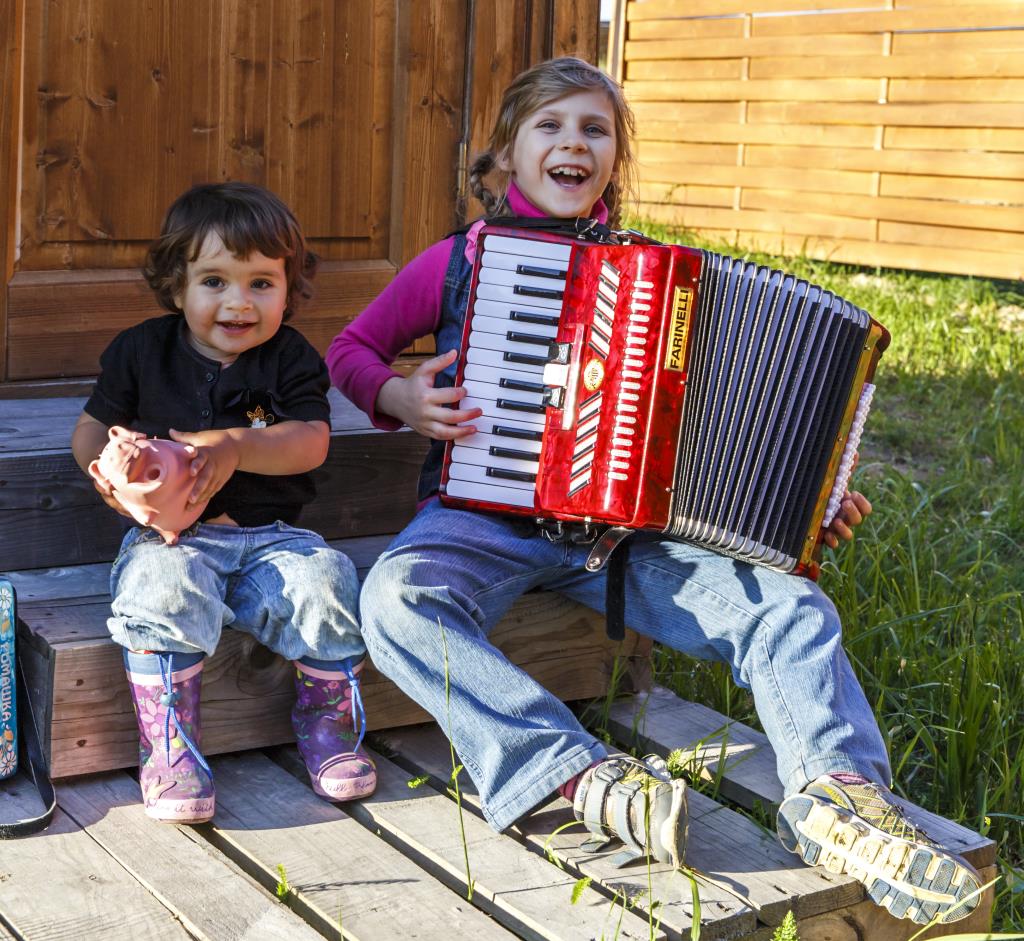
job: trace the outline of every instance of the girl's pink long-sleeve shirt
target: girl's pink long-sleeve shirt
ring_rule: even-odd
[[[390,378],[400,375],[391,366],[396,357],[414,341],[435,332],[440,322],[445,276],[455,238],[449,237],[431,246],[408,263],[374,301],[332,341],[325,357],[332,381],[354,404],[368,415],[375,426],[384,430],[397,430],[403,423],[389,415],[376,410],[376,401],[380,389]],[[544,217],[544,213],[538,209],[512,184],[507,198],[513,215],[535,218]],[[484,220],[478,220],[467,234],[467,258],[475,249],[475,237]],[[592,209],[591,216],[601,222],[607,221],[608,210],[600,200]]]

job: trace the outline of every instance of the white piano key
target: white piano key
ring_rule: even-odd
[[[556,326],[559,318],[559,312],[548,308],[533,307],[528,303],[512,302],[501,302],[477,298],[473,307],[474,316],[486,316],[512,320],[511,311],[517,311],[527,314],[534,314],[554,319]],[[525,296],[522,301],[530,301]]]
[[[493,435],[498,438],[502,438],[510,442],[510,446],[516,447],[534,442],[529,438],[525,438],[514,435],[500,435],[494,432],[494,428],[498,427],[528,434],[534,434],[544,429],[539,429],[535,423],[525,422],[519,419],[496,418],[482,415],[470,423],[478,430],[475,434],[461,440],[468,441],[480,434]]]
[[[493,251],[519,255],[531,258],[541,258],[554,259],[567,262],[571,254],[572,246],[567,244],[541,241],[535,239],[493,235],[485,235],[483,241],[485,251]]]
[[[539,393],[515,389],[503,388],[499,384],[491,382],[481,382],[474,379],[463,383],[468,393],[469,398],[483,398],[492,400],[503,399],[510,399],[532,405],[541,406],[545,405],[543,394]]]
[[[484,398],[476,398],[468,396],[459,404],[462,409],[480,408],[484,416],[495,419],[507,420],[513,420],[525,425],[529,425],[542,430],[545,424],[545,414],[541,413],[522,412],[499,407],[495,401]],[[473,425],[477,428],[477,421],[474,419]]]
[[[543,373],[531,372],[527,371],[528,367],[521,367],[517,364],[502,362],[502,368],[497,369],[489,365],[479,365],[471,362],[466,365],[464,372],[464,380],[474,380],[486,382],[497,382],[499,378],[506,378],[516,379],[528,382],[541,382],[543,378]]]
[[[520,481],[490,476],[486,473],[487,468],[477,465],[451,463],[449,467],[449,477],[461,480],[494,485],[504,489],[515,491],[528,491],[531,495],[531,502],[535,486],[533,482]]]
[[[542,442],[538,440],[531,440],[504,435],[499,435],[479,430],[476,433],[458,440],[454,447],[473,448],[486,451],[492,447],[504,448],[539,455],[542,447]],[[474,427],[479,427],[479,422],[473,422]]]
[[[559,280],[566,281],[568,274],[567,263],[556,259],[536,258],[538,257],[491,251],[485,251],[482,256],[481,269],[501,269],[514,271],[520,266],[538,267],[560,272],[560,278],[555,278],[553,274],[548,280],[555,282]]]
[[[475,347],[470,343],[465,354],[467,364],[473,364],[494,369],[500,373],[506,370],[513,370],[517,372],[531,374],[538,377],[542,377],[544,367],[540,365],[513,363],[504,360],[502,350],[499,346],[493,349],[480,347]]]
[[[496,468],[527,473],[536,475],[539,470],[539,461],[512,458],[491,454],[488,450],[466,447],[459,444],[453,447],[451,458],[451,465],[461,464]]]
[[[454,479],[450,479],[446,487],[446,491],[449,496],[465,499],[496,503],[508,506],[533,507],[534,503],[534,495],[532,490],[526,491],[502,487],[495,484]]]
[[[553,339],[557,336],[558,330],[557,326],[551,326],[515,321],[508,318],[503,319],[489,316],[481,316],[477,313],[472,320],[472,331],[480,331],[500,334],[504,336],[511,331],[541,337],[545,339]]]
[[[538,297],[527,295],[518,294],[513,290],[512,286],[488,283],[479,283],[477,287],[477,297],[489,300],[502,301],[510,304],[527,303],[533,307],[544,308],[560,312],[562,305],[562,299]]]
[[[511,286],[521,285],[525,287],[542,289],[548,291],[565,291],[565,285],[563,280],[530,275],[503,268],[482,268],[479,273],[478,284],[502,285]]]
[[[472,330],[470,336],[468,344],[469,349],[489,349],[503,352],[511,352],[518,353],[533,357],[545,357],[549,354],[547,345],[509,340],[506,335]],[[513,368],[520,368],[521,364],[503,361]],[[542,364],[539,371],[543,372]]]

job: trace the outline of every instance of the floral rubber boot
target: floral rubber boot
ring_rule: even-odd
[[[124,650],[124,659],[140,734],[139,777],[146,816],[165,822],[192,824],[207,822],[215,815],[215,792],[210,768],[200,751],[200,696],[203,653],[139,652]]]
[[[366,726],[359,681],[363,661],[326,661],[305,658],[295,662],[297,699],[291,714],[298,748],[309,772],[314,792],[330,801],[345,801],[370,796],[376,787],[376,773],[374,764],[361,748]]]

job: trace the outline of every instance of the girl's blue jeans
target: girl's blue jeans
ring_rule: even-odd
[[[154,531],[134,526],[125,536],[111,572],[112,615],[107,622],[114,641],[128,649],[213,654],[224,626],[246,631],[276,653],[292,661],[306,656],[331,661],[362,657],[365,651],[357,620],[358,579],[353,565],[346,555],[329,547],[318,533],[278,523],[255,527],[200,524],[182,533],[178,544],[168,547]]]
[[[363,634],[375,665],[450,731],[455,748],[480,793],[488,821],[500,831],[537,805],[568,779],[605,755],[607,749],[585,730],[565,706],[490,644],[487,636],[516,598],[533,587],[551,588],[602,612],[605,604],[605,572],[589,573],[583,567],[590,547],[548,542],[528,524],[500,517],[445,508],[436,499],[429,502],[383,554],[366,579],[359,602]],[[727,662],[738,685],[752,690],[759,717],[777,754],[778,773],[788,795],[820,775],[835,771],[857,772],[888,785],[891,774],[885,747],[872,712],[842,647],[840,624],[833,604],[813,582],[730,559],[690,545],[640,533],[632,546],[625,584],[627,624],[658,642],[693,657]],[[443,629],[447,649],[450,702],[446,707]]]

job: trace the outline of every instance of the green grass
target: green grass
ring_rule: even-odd
[[[999,870],[994,931],[1024,927],[1024,584],[1024,287],[964,277],[866,269],[805,259],[780,259],[702,242],[686,234],[642,225],[654,237],[752,258],[823,285],[870,311],[893,335],[876,375],[877,389],[854,483],[875,506],[853,542],[827,555],[820,582],[840,609],[847,649],[890,748],[898,793],[996,840]],[[750,695],[735,688],[724,666],[699,663],[672,652],[659,651],[656,667],[659,682],[735,718],[757,725]]]

